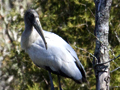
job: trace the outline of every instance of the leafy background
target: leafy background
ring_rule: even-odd
[[[50,90],[50,82],[49,78],[48,73],[46,70],[36,67],[30,59],[28,55],[21,49],[20,42],[21,35],[24,30],[25,25],[24,24],[24,13],[26,9],[32,8],[36,10],[39,14],[39,16],[42,26],[44,30],[56,33],[69,43],[74,49],[76,52],[81,62],[85,68],[87,75],[87,79],[89,82],[89,84],[84,83],[82,84],[78,84],[71,80],[67,78],[61,77],[61,81],[63,90],[94,90],[96,81],[92,63],[94,53],[96,36],[94,36],[95,18],[95,5],[93,0],[0,0],[0,90]],[[110,59],[111,59],[120,54],[120,20],[120,1],[118,0],[113,0],[110,16],[109,22],[110,26],[109,35]],[[119,69],[120,65],[119,58],[114,61],[111,62],[110,71],[111,69],[111,76],[110,89],[113,90],[119,90],[120,88],[120,73]],[[52,74],[54,86],[55,86],[55,90],[59,90],[58,80],[56,75]],[[114,69],[118,69],[114,71],[113,72]]]

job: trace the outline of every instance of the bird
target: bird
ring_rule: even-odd
[[[30,58],[33,62],[35,65],[39,67],[47,70],[48,71],[49,79],[50,77],[51,90],[54,90],[54,87],[52,79],[51,73],[55,74],[58,76],[59,86],[60,90],[62,90],[60,80],[60,76],[61,76],[72,79],[73,80],[78,83],[82,83],[87,81],[86,77],[86,73],[84,68],[77,56],[76,52],[74,50],[63,38],[56,34],[55,33],[43,30],[41,25],[38,13],[33,9],[29,9],[25,11],[24,16],[25,29],[22,33],[21,40],[21,48],[28,54]]]

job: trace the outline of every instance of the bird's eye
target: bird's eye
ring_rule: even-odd
[[[32,18],[34,18],[34,15],[32,14],[29,16]]]
[[[33,13],[32,15],[31,13],[28,18],[31,19],[35,18],[34,17]]]
[[[28,18],[30,22],[33,22],[34,20],[34,15],[32,13],[31,16],[30,14]]]

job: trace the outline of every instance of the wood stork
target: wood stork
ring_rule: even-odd
[[[77,82],[77,83],[81,83],[86,81],[86,74],[83,66],[80,62],[77,56],[77,55],[71,46],[64,40],[59,36],[51,32],[45,31],[42,28],[39,20],[39,16],[35,10],[34,9],[30,9],[26,11],[24,15],[25,29],[23,33],[22,34],[21,41],[21,45],[22,49],[24,49],[29,55],[29,56],[36,66],[43,68],[47,70],[48,70],[49,74],[50,81],[51,85],[51,89],[54,90],[53,82],[52,81],[51,72],[58,75],[59,84],[60,90],[62,90],[60,83],[60,80],[59,75],[70,78]]]

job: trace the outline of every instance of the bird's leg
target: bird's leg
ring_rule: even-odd
[[[58,75],[59,86],[60,90],[62,90],[60,80],[60,76]]]
[[[49,70],[49,75],[51,86],[51,90],[54,90],[54,87],[51,75],[51,72]]]

